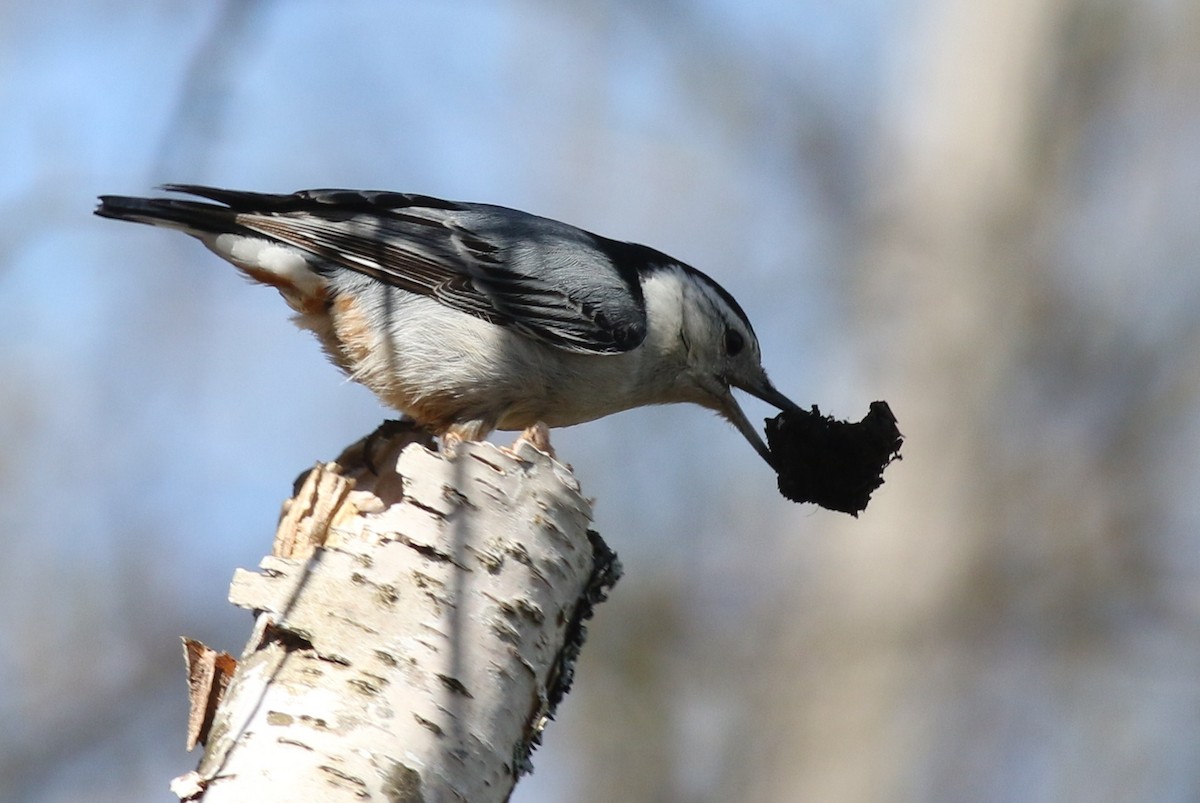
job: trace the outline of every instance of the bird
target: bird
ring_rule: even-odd
[[[160,189],[190,198],[102,195],[94,213],[102,217],[175,229],[192,236],[255,282],[276,288],[293,311],[295,324],[314,333],[331,362],[390,406],[441,438],[444,446],[485,439],[493,430],[522,431],[518,438],[550,452],[548,428],[576,425],[640,406],[690,402],[716,412],[733,425],[770,466],[773,456],[731,392],[736,387],[786,412],[800,409],[773,385],[762,365],[760,345],[746,313],[731,294],[705,273],[648,246],[607,238],[559,221],[497,205],[449,201],[414,193],[321,188],[280,195],[167,183]]]

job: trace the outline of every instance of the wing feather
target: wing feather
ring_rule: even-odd
[[[230,206],[240,227],[314,254],[322,263],[351,270],[406,291],[428,296],[450,307],[521,332],[564,350],[588,353],[618,353],[637,347],[645,337],[646,319],[637,266],[613,258],[612,242],[571,226],[502,207],[450,202],[414,195],[333,190],[306,191],[292,195],[266,195],[190,186],[171,186]],[[647,248],[632,251],[648,260],[668,258]]]

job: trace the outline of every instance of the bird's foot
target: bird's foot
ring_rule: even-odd
[[[452,456],[460,443],[481,441],[492,428],[479,422],[471,422],[464,424],[454,424],[441,435],[443,452]],[[522,443],[527,443],[552,458],[556,458],[556,454],[550,442],[550,435],[548,426],[542,422],[538,422],[523,430],[511,446],[504,449],[515,456]]]
[[[474,421],[461,424],[455,424],[446,429],[441,436],[443,454],[453,455],[458,445],[465,442],[475,442],[483,440],[491,428],[482,422]]]
[[[550,434],[549,427],[543,422],[539,421],[523,430],[510,449],[515,453],[523,442],[528,443],[536,449],[556,460],[557,456],[550,442]]]

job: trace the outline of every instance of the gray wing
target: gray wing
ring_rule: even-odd
[[[165,188],[189,193],[227,204],[239,229],[257,233],[316,255],[324,263],[361,273],[403,290],[429,296],[450,307],[511,328],[561,349],[584,353],[619,353],[637,347],[646,337],[646,315],[637,266],[643,261],[666,257],[650,249],[611,241],[563,223],[501,207],[453,202],[398,193],[339,190],[311,190],[288,195],[246,193],[187,185],[170,185]]]

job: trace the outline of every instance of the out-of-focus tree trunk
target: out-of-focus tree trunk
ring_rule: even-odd
[[[865,342],[880,342],[882,359],[871,364],[870,393],[891,401],[906,437],[904,460],[889,475],[885,493],[861,520],[831,523],[816,585],[790,589],[778,609],[803,611],[765,641],[773,645],[754,729],[737,782],[743,798],[759,801],[834,800],[844,803],[920,799],[982,799],[964,787],[974,776],[965,769],[946,783],[937,759],[959,747],[942,717],[951,709],[946,701],[982,667],[974,636],[995,614],[987,570],[1004,512],[988,510],[998,498],[989,482],[1004,482],[999,462],[989,459],[998,429],[1008,426],[1006,380],[1019,356],[1041,269],[1036,260],[1037,210],[1030,203],[1038,176],[1042,102],[1056,64],[1059,27],[1070,4],[1064,0],[970,3],[936,0],[919,5],[910,48],[895,58],[872,185],[875,194],[855,284]],[[959,699],[955,719],[971,710],[968,699]]]
[[[591,510],[568,469],[526,444],[515,454],[486,444],[459,444],[449,457],[425,449],[409,431],[389,440],[367,439],[372,459],[364,462],[361,442],[333,463],[314,468],[285,507],[273,555],[262,560],[260,573],[238,572],[231,590],[231,601],[257,613],[255,629],[215,713],[200,734],[207,747],[197,771],[179,778],[173,788],[182,798],[209,801],[385,800],[390,801],[506,800],[558,702],[568,689],[586,618],[616,577],[615,558],[589,528]],[[192,697],[202,722],[208,693],[203,690]],[[395,467],[376,476],[363,463]]]

